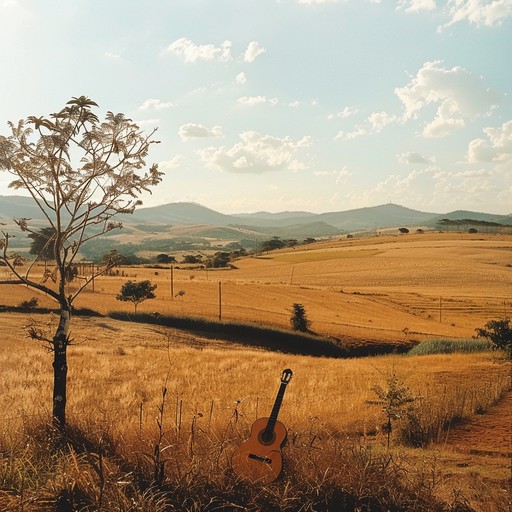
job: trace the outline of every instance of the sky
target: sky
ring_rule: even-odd
[[[147,163],[157,163],[165,175],[162,182],[143,198],[144,207],[189,200],[223,213],[306,211],[318,213],[374,206],[390,202],[425,212],[446,213],[458,209],[512,215],[512,0],[148,0],[0,0],[0,134],[8,135],[7,122],[59,111],[70,98],[84,95],[96,101],[100,118],[108,111],[123,113],[149,132],[155,127],[160,144],[152,147]],[[19,193],[7,187],[9,175],[0,172],[0,195]]]

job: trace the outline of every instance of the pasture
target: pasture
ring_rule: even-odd
[[[236,343],[158,326],[116,321],[107,317],[74,317],[71,332],[75,344],[69,351],[69,420],[72,430],[63,446],[54,447],[48,427],[51,405],[51,355],[24,335],[30,317],[41,325],[49,321],[48,314],[1,313],[1,349],[0,510],[12,511],[55,510],[57,497],[64,496],[80,510],[164,511],[169,510],[334,510],[333,503],[345,503],[348,510],[458,510],[499,512],[509,505],[510,365],[494,352],[418,356],[394,355],[356,359],[330,359],[288,355],[244,348]],[[148,279],[157,284],[157,298],[139,305],[139,310],[218,317],[220,280],[222,319],[288,327],[292,303],[304,303],[314,332],[359,342],[469,337],[488,320],[509,314],[512,279],[512,237],[481,235],[425,234],[328,241],[237,261],[234,270],[173,269],[174,296],[183,289],[182,297],[171,297],[170,269],[124,268],[118,276],[103,276],[81,295],[79,305],[104,313],[114,309],[131,311],[132,305],[114,300],[126,279]],[[280,417],[289,430],[283,479],[267,486],[250,488],[237,482],[230,471],[230,453],[246,438],[252,421],[270,413],[282,368],[291,367],[295,374],[287,390]],[[414,402],[393,425],[389,451],[386,446],[386,416],[373,388],[386,387],[392,374],[414,395]],[[37,294],[23,285],[0,285],[0,304],[12,306]],[[493,419],[476,437],[460,431],[486,415]],[[49,299],[39,296],[41,306],[51,306]],[[493,414],[497,402],[501,413]]]

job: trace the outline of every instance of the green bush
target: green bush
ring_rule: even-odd
[[[442,339],[435,339],[422,342],[409,350],[408,355],[416,356],[421,355],[458,353],[479,352],[489,350],[489,343],[483,340],[469,339],[460,339],[456,340]]]

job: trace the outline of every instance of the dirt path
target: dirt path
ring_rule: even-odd
[[[476,415],[466,422],[452,429],[448,434],[445,446],[450,447],[457,451],[477,455],[488,455],[508,457],[512,457],[512,392],[507,392],[496,406],[492,407],[483,414]]]

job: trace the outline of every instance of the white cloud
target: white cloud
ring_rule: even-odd
[[[340,170],[324,171],[314,171],[312,175],[319,177],[335,177],[335,181],[336,185],[338,185],[345,182],[348,177],[352,176],[352,172],[348,171],[346,167],[345,167]]]
[[[404,9],[405,12],[414,12],[436,10],[436,0],[399,0],[398,4],[397,9]]]
[[[354,107],[350,107],[346,106],[339,112],[332,114],[328,114],[328,119],[333,119],[338,118],[345,119],[357,113],[358,109]]]
[[[158,162],[159,170],[169,170],[173,169],[177,167],[182,163],[185,158],[182,154],[178,154],[169,160]]]
[[[180,38],[173,42],[165,49],[163,53],[170,53],[182,58],[186,63],[190,63],[202,60],[207,61],[213,60],[220,61],[227,61],[232,60],[231,51],[232,42],[228,40],[224,41],[221,46],[218,47],[212,44],[206,44],[202,45],[193,43],[191,40],[184,38]]]
[[[433,103],[439,104],[436,117],[425,127],[424,136],[443,136],[464,125],[464,119],[477,117],[490,113],[501,100],[500,95],[486,87],[481,78],[474,75],[459,66],[450,69],[442,67],[440,60],[431,62],[426,62],[409,84],[404,87],[395,89],[395,93],[404,105],[404,120],[414,118],[426,106]]]
[[[153,98],[148,98],[150,99],[147,99],[139,106],[139,110],[147,110],[152,109],[157,110],[161,110],[173,107],[176,106],[171,102],[162,102],[161,100]]]
[[[493,162],[506,165],[511,172],[512,170],[512,120],[504,123],[501,127],[497,128],[488,127],[483,130],[488,139],[474,139],[469,143],[467,155],[467,160],[469,163],[486,162]]]
[[[156,118],[151,118],[153,119],[140,120],[136,121],[136,124],[139,126],[144,126],[153,125],[151,126],[157,125],[160,121],[160,119]]]
[[[336,178],[335,183],[336,181],[336,185],[339,185],[346,182],[347,178],[348,178],[353,175],[352,174],[351,172],[346,169],[346,167],[343,168],[343,169],[337,172]]]
[[[277,98],[268,98],[265,96],[250,96],[252,97],[243,96],[237,100],[237,104],[238,103],[245,106],[252,106],[262,104],[270,104],[272,107],[278,104]]]
[[[109,52],[105,52],[104,55],[105,58],[109,60],[116,61],[121,60],[121,55],[118,53]]]
[[[244,72],[240,72],[235,78],[235,82],[240,85],[244,85],[247,81],[247,80],[246,76]]]
[[[367,135],[369,133],[368,130],[360,126],[356,126],[353,130],[349,132],[341,130],[337,134],[334,138],[335,141],[340,140],[346,141],[347,140],[352,140],[361,136]]]
[[[360,125],[355,126],[352,131],[339,131],[333,140],[352,140],[359,137],[380,132],[388,125],[395,124],[402,122],[402,118],[398,116],[381,111],[383,112],[375,112],[368,116],[366,126]]]
[[[336,173],[336,171],[332,170],[334,171],[314,171],[313,174],[315,176],[321,177],[330,176],[334,176]]]
[[[244,56],[244,61],[250,63],[254,62],[255,59],[260,55],[268,51],[263,47],[256,41],[251,41],[248,45],[245,51]]]
[[[199,152],[201,159],[210,167],[228,172],[239,173],[262,173],[270,171],[287,170],[297,170],[306,168],[305,164],[297,159],[296,155],[299,150],[309,147],[312,143],[311,137],[307,136],[295,141],[289,137],[281,138],[265,135],[252,131],[248,131],[239,134],[240,142],[229,148],[223,146],[218,148],[214,147],[207,148]]]
[[[372,133],[378,133],[382,131],[385,127],[391,124],[395,124],[401,121],[401,118],[395,115],[387,113],[382,111],[383,112],[375,112],[370,115],[368,119],[372,128]]]
[[[462,21],[467,21],[472,24],[479,26],[483,25],[491,27],[501,23],[506,18],[512,15],[512,0],[449,0],[449,14],[451,19],[445,26],[449,26]]]
[[[430,164],[434,162],[434,158],[427,158],[419,153],[411,152],[405,152],[397,155],[397,159],[399,163],[406,164]]]
[[[209,129],[202,125],[193,123],[187,123],[189,124],[182,125],[179,129],[179,134],[183,141],[184,140],[199,138],[203,138],[222,137],[223,135],[222,128],[219,126],[214,126],[213,128]]]
[[[457,129],[465,126],[465,123],[458,108],[457,104],[450,100],[445,100],[438,108],[435,118],[429,123],[425,127],[423,131],[423,136],[430,138],[438,138],[446,136],[452,133]]]

